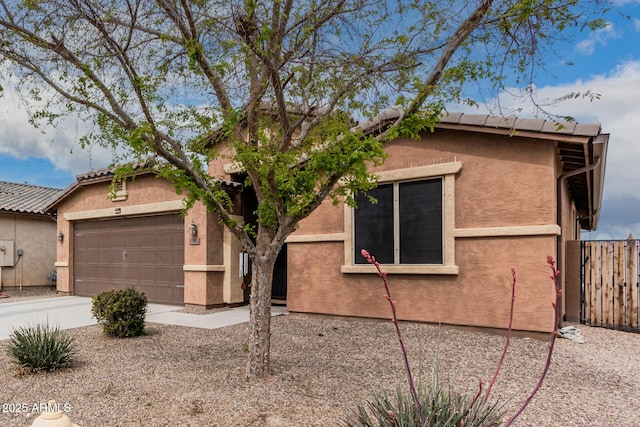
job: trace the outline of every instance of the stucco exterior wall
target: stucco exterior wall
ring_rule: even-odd
[[[447,269],[445,274],[389,274],[393,297],[397,302],[400,319],[485,327],[507,328],[508,322],[512,266],[517,269],[518,275],[514,328],[529,331],[550,331],[553,326],[551,303],[554,299],[554,291],[546,261],[546,255],[556,256],[556,239],[560,230],[556,220],[556,150],[553,142],[549,141],[444,130],[438,130],[433,134],[426,134],[422,140],[399,140],[387,144],[385,148],[389,155],[385,163],[375,171],[403,170],[436,164],[461,164],[451,189],[455,194],[453,203],[445,206],[444,220],[451,234],[447,243],[456,267]],[[319,210],[303,221],[288,244],[288,283],[287,306],[290,311],[385,318],[390,316],[380,279],[372,273],[343,272],[352,237],[350,228],[344,226],[344,218],[349,218],[350,210],[326,202]]]
[[[408,168],[456,160],[462,162],[462,169],[456,177],[456,203],[455,222],[457,228],[468,228],[498,226],[543,225],[555,223],[555,170],[555,148],[553,142],[468,132],[458,132],[447,130],[437,130],[435,134],[428,133],[420,140],[405,139],[391,142],[384,146],[388,156],[383,165],[372,170],[381,171]]]
[[[49,285],[48,274],[53,270],[56,257],[56,224],[50,217],[35,215],[0,214],[0,241],[9,241],[13,243],[13,256],[14,266],[0,266],[2,287],[17,287],[42,286]],[[22,257],[18,256],[18,249],[23,251]]]
[[[511,266],[517,269],[517,296],[514,315],[514,329],[530,331],[550,331],[553,325],[552,314],[553,289],[544,255],[554,250],[553,240],[545,237],[462,239],[456,243],[456,259],[460,268],[460,275],[416,275],[390,274],[388,278],[393,298],[397,303],[397,311],[399,319],[484,327],[507,328],[511,294]],[[339,269],[343,261],[342,243],[334,242],[289,244],[288,249],[288,282],[287,307],[289,311],[380,318],[390,318],[389,303],[383,298],[384,290],[380,277],[373,274],[342,274]]]

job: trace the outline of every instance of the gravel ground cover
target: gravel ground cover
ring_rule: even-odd
[[[242,351],[248,332],[247,324],[211,330],[148,323],[148,336],[131,339],[118,339],[105,336],[97,325],[70,330],[79,346],[76,365],[72,368],[46,374],[18,375],[4,353],[0,351],[0,426],[29,426],[39,413],[34,407],[51,399],[63,406],[74,423],[81,427],[124,426],[335,426],[360,399],[369,397],[374,386],[392,388],[406,380],[402,359],[391,322],[350,320],[294,314],[272,318],[272,377],[251,382],[245,379],[246,354]],[[550,372],[538,394],[516,425],[522,426],[640,426],[640,335],[603,329],[580,326],[585,344],[558,338]],[[428,381],[437,348],[439,355],[440,377],[451,382],[459,390],[475,391],[480,377],[487,385],[501,352],[505,337],[478,332],[413,323],[401,323],[405,340],[415,371]],[[524,400],[537,381],[544,366],[548,343],[534,339],[513,338],[503,370],[494,389],[494,395],[504,397],[510,414]]]
[[[3,288],[0,294],[0,303],[7,303],[16,302],[34,299],[57,297],[57,291],[48,287],[25,287],[21,290],[18,288]]]

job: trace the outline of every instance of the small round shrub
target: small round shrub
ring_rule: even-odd
[[[105,291],[92,298],[92,307],[91,311],[93,316],[102,326],[103,330],[106,334],[118,337],[133,337],[145,334],[145,319],[147,307],[147,298],[145,294],[132,288],[128,288],[120,290],[113,290]]]
[[[48,323],[17,328],[11,332],[6,352],[11,362],[19,366],[22,370],[27,372],[50,371],[70,366],[77,351],[74,338],[68,335],[58,327],[50,327]]]

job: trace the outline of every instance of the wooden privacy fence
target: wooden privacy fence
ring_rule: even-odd
[[[587,325],[600,326],[623,329],[640,329],[639,321],[640,285],[640,240],[627,240],[625,241],[582,241],[581,246],[582,272],[581,301],[581,322]]]

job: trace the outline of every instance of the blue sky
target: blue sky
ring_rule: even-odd
[[[586,234],[583,238],[600,239],[624,239],[631,233],[640,239],[640,154],[640,136],[636,124],[640,124],[640,0],[617,0],[618,11],[605,16],[609,24],[603,29],[576,34],[571,43],[558,44],[554,55],[549,56],[544,72],[536,78],[537,100],[556,99],[568,93],[589,91],[599,94],[599,100],[577,99],[563,102],[549,108],[552,112],[575,117],[579,123],[602,123],[603,132],[611,134],[607,161],[603,207],[598,230]],[[94,146],[89,153],[78,146],[84,124],[73,118],[67,119],[55,129],[35,129],[27,123],[27,116],[18,99],[9,89],[0,100],[0,181],[17,182],[56,188],[63,188],[72,183],[76,175],[94,169],[105,167],[110,163],[112,152]],[[498,97],[504,113],[521,117],[533,117],[530,107],[505,92]],[[485,99],[480,108],[465,111],[479,113],[496,113],[497,99]]]

